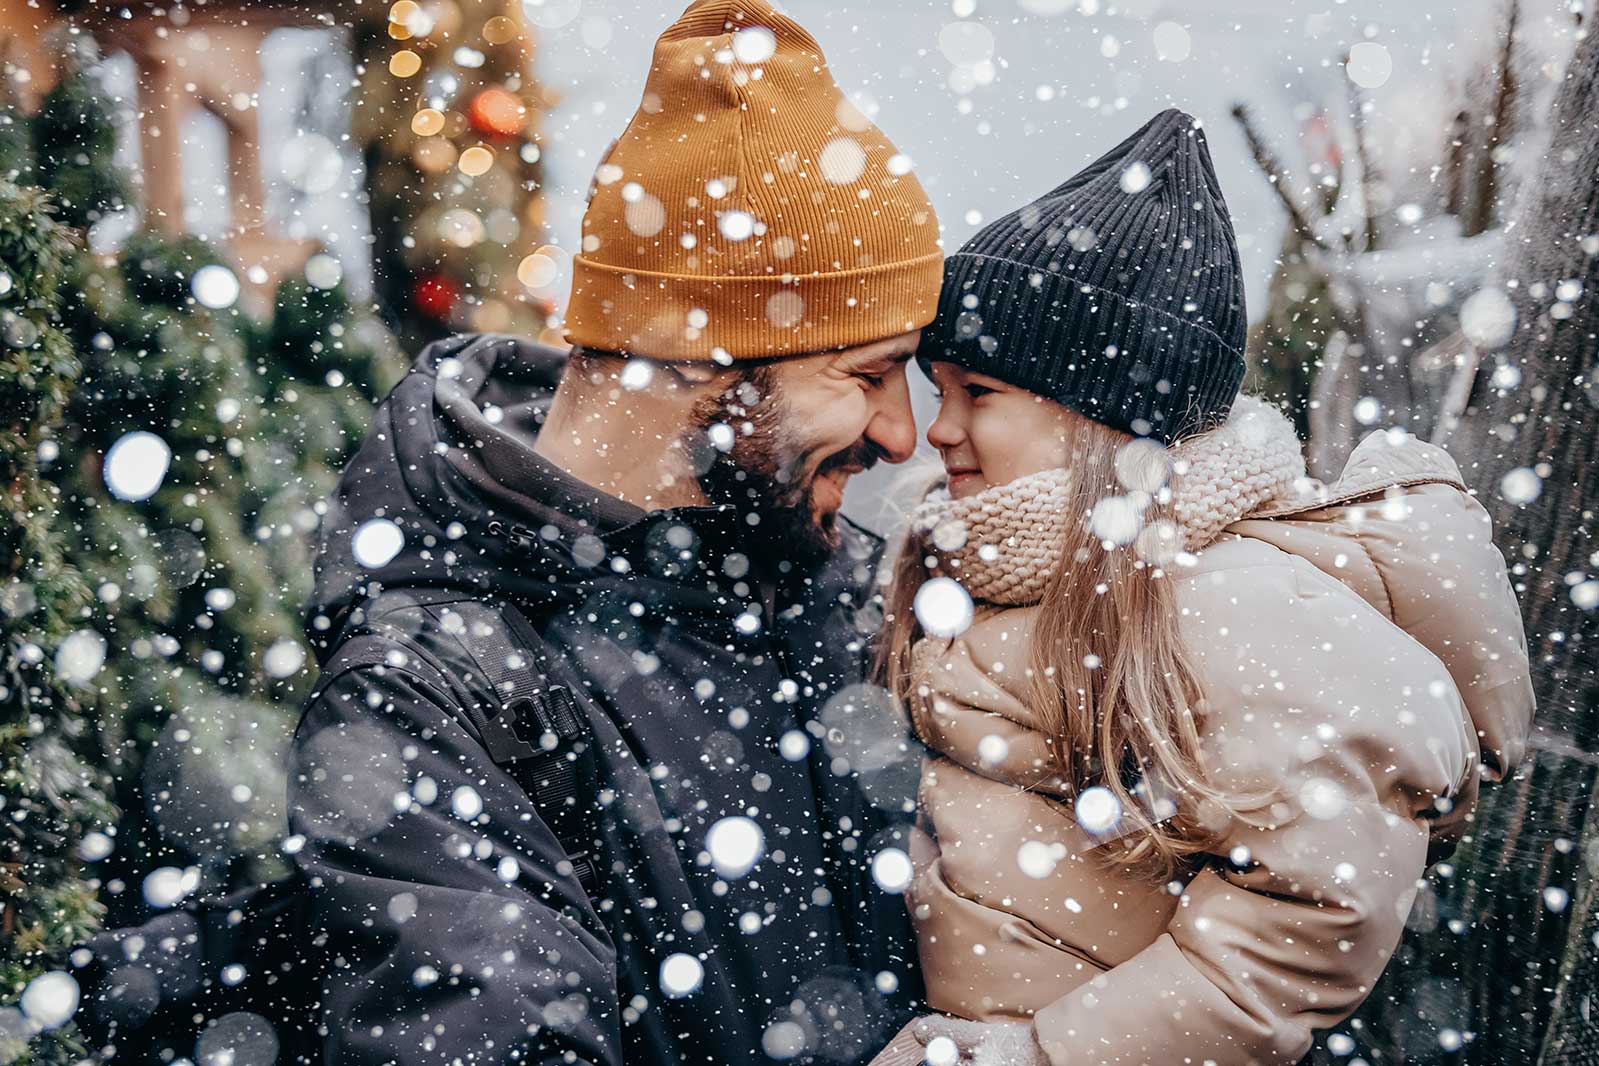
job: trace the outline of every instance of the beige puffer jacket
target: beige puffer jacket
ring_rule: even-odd
[[[963,636],[918,647],[916,677],[926,695],[912,700],[915,729],[935,753],[924,766],[915,879],[908,893],[932,1008],[976,1020],[1033,1019],[1041,1046],[1060,1066],[1293,1063],[1311,1047],[1313,1030],[1341,1021],[1368,993],[1396,946],[1429,855],[1457,834],[1477,795],[1479,776],[1497,780],[1520,760],[1531,723],[1532,695],[1520,615],[1483,508],[1464,490],[1458,469],[1444,451],[1412,440],[1400,446],[1375,433],[1356,450],[1342,480],[1318,492],[1315,502],[1277,506],[1230,525],[1177,577],[1183,629],[1207,700],[1202,726],[1210,772],[1221,787],[1279,794],[1269,826],[1236,825],[1212,856],[1169,885],[1142,882],[1099,857],[1051,770],[1024,693],[1034,606],[982,610]]]

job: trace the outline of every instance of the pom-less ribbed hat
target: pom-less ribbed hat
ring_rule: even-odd
[[[948,361],[1049,397],[1102,424],[1169,443],[1222,422],[1232,405],[1243,377],[1246,328],[1243,282],[1235,235],[1203,134],[1191,117],[1175,109],[1165,111],[1104,156],[1043,197],[989,224],[946,261],[938,318],[924,333],[918,355],[922,362]]]
[[[865,344],[924,327],[935,313],[942,263],[937,217],[908,160],[840,91],[813,36],[765,0],[697,0],[658,40],[640,108],[596,171],[567,313],[567,339],[587,347],[664,359],[731,360],[803,353]]]

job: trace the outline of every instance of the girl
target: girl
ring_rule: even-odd
[[[1446,453],[1392,430],[1367,437],[1333,485],[1307,480],[1296,434],[1277,410],[1238,395],[1245,325],[1236,244],[1203,137],[1188,116],[1170,110],[1054,192],[986,228],[948,261],[941,311],[919,351],[943,402],[927,438],[942,454],[949,480],[920,506],[891,584],[882,670],[928,748],[910,904],[934,1017],[915,1029],[931,1060],[979,1048],[994,1063],[1293,1063],[1368,994],[1398,941],[1420,877],[1472,810],[1480,776],[1497,781],[1520,759],[1532,715],[1522,622],[1484,513]]]

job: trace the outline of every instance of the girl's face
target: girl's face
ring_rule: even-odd
[[[953,363],[933,363],[932,379],[941,401],[940,413],[927,431],[927,441],[941,452],[949,479],[949,492],[954,499],[972,495],[988,487],[1005,484],[1021,476],[1066,465],[1073,414],[1066,407],[995,378],[965,370]]]

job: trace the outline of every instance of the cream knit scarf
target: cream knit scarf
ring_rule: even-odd
[[[1061,544],[1070,521],[1089,522],[1098,536],[1138,549],[1143,531],[1140,516],[1149,499],[1136,488],[1096,502],[1090,514],[1072,514],[1073,481],[1070,469],[1062,468],[1031,474],[956,501],[941,487],[929,494],[913,515],[913,526],[927,546],[974,599],[1007,606],[1037,602],[1061,561]],[[1194,553],[1212,542],[1225,527],[1274,502],[1291,496],[1296,482],[1307,476],[1300,444],[1290,423],[1278,410],[1252,397],[1239,397],[1225,425],[1179,443],[1161,456],[1157,445],[1142,442],[1129,447],[1147,449],[1147,454],[1124,453],[1134,466],[1169,462],[1170,477],[1164,483],[1171,492],[1183,550]],[[1143,491],[1158,491],[1159,475]]]

